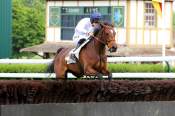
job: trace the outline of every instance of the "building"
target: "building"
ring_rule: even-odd
[[[0,21],[0,58],[9,58],[11,55],[12,50],[11,49],[12,45],[11,41],[12,41],[11,37],[12,25],[11,26],[12,22],[11,24],[12,20],[12,15],[11,15],[12,13],[11,8],[12,8],[11,4],[11,0],[0,0],[0,18],[1,16]]]
[[[173,0],[165,0],[165,12],[164,23],[161,16],[159,16],[157,12],[153,6],[151,0],[88,0],[90,1],[82,0],[73,1],[67,0],[47,0],[46,17],[46,38],[45,43],[49,44],[54,43],[59,43],[56,45],[60,45],[64,43],[69,43],[72,41],[72,37],[74,32],[74,28],[79,20],[84,17],[88,17],[91,13],[97,11],[102,13],[104,20],[115,24],[115,29],[117,33],[116,40],[118,44],[125,45],[129,47],[142,48],[157,48],[166,43],[166,47],[170,47],[170,48],[174,47],[173,40]],[[41,45],[37,47],[42,47]]]

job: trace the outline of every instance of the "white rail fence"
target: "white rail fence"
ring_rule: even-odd
[[[118,62],[161,62],[166,61],[170,62],[175,61],[175,56],[167,56],[161,57],[161,56],[159,57],[109,57],[107,58],[107,62],[111,63]],[[51,63],[53,59],[0,59],[0,64],[47,64]]]
[[[166,78],[168,79],[175,78],[175,73],[112,73],[114,79],[115,78],[129,78],[127,79],[132,78]],[[46,73],[0,73],[0,78],[41,78],[39,79],[44,78],[55,78],[55,74],[53,72],[52,74]],[[68,75],[68,78],[75,78],[77,77],[73,76],[70,72]],[[104,78],[107,78],[107,76],[104,76]],[[82,77],[85,78],[87,77]]]
[[[110,63],[121,62],[174,62],[175,60],[175,56],[166,56],[162,57],[108,57],[107,61]],[[114,79],[115,78],[175,78],[175,73],[112,73]],[[43,73],[0,73],[0,77],[3,78],[32,78],[55,78],[55,74]],[[0,64],[48,64],[52,62],[52,59],[0,59]],[[72,74],[68,74],[68,78],[75,78]],[[106,78],[106,76],[103,77]]]

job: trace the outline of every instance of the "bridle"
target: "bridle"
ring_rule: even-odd
[[[93,36],[92,37],[104,45],[108,44],[106,42],[105,40],[105,42],[100,39],[98,38],[100,37]]]
[[[100,37],[96,37],[96,36],[92,35],[92,37],[104,45],[107,45],[107,40],[105,39],[106,41],[104,41],[99,38],[102,38],[103,33],[101,33],[101,36]],[[104,27],[111,28],[111,27],[103,25]],[[103,32],[103,31],[102,32]]]

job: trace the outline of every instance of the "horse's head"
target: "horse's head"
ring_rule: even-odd
[[[115,38],[116,33],[114,29],[114,26],[110,24],[105,23],[101,23],[100,25],[101,29],[100,29],[98,34],[99,36],[100,41],[104,44],[108,46],[110,52],[116,52],[117,50],[117,46]]]

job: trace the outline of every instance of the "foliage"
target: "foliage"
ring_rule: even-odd
[[[42,42],[45,35],[45,8],[44,1],[46,0],[13,0],[13,29],[12,36],[13,40],[12,44],[13,48],[13,55],[19,54],[19,49],[38,44]]]
[[[46,72],[47,66],[48,65],[40,64],[1,64],[0,67],[0,73],[42,73]]]
[[[161,65],[163,64],[127,64],[123,63],[121,64],[109,64],[108,67],[111,72],[164,72],[167,70]]]
[[[165,68],[160,64],[108,64],[108,67],[111,72],[124,72],[122,73],[127,72],[165,72],[166,70],[166,66]],[[44,64],[1,64],[0,67],[0,73],[4,72],[9,73],[42,73],[46,72],[47,68],[48,65]],[[175,68],[173,66],[172,71],[173,72],[175,72]]]

